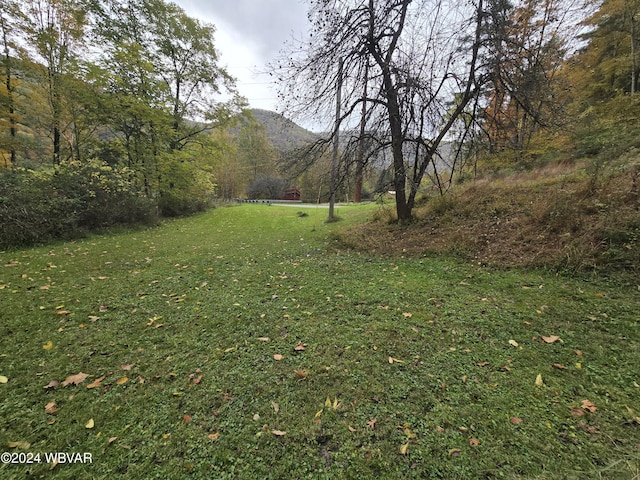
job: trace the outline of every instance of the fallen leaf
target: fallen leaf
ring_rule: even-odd
[[[78,385],[86,380],[86,378],[90,375],[80,372],[77,374],[68,376],[62,383],[62,386],[65,387],[68,385],[73,384],[77,386]]]
[[[550,344],[560,340],[560,338],[559,336],[551,335],[549,336],[541,336],[542,339],[545,343]]]
[[[457,448],[452,448],[454,449],[450,449],[448,453],[450,455],[448,456],[452,456],[456,457],[460,455],[461,451],[461,450]]]
[[[397,363],[404,363],[404,361],[393,357],[388,357],[388,361],[390,364]]]
[[[404,312],[403,313],[403,317],[406,318],[412,318],[413,314],[412,313]]]
[[[561,364],[556,363],[552,365],[552,367],[558,369],[562,370],[566,370],[569,368]]]
[[[59,386],[59,382],[56,380],[51,380],[48,384],[43,387],[45,389],[54,389],[58,387]]]
[[[588,400],[583,400],[581,404],[581,408],[590,412],[593,413],[597,410],[597,408],[593,403]]]
[[[585,411],[579,408],[573,407],[571,407],[570,410],[572,415],[577,416],[583,416],[586,414]]]
[[[579,358],[583,358],[583,352],[579,350],[574,350],[574,351]]]
[[[256,340],[264,342],[268,342],[269,341],[269,337],[260,337]]]
[[[513,424],[522,424],[523,422],[523,420],[521,418],[517,417],[511,417],[510,422]]]
[[[108,440],[108,444],[110,444],[114,442],[118,437],[110,437]]]
[[[0,375],[0,384],[4,384],[8,383],[8,378],[6,376]]]
[[[101,382],[104,380],[105,376],[102,376],[93,381],[93,382],[85,387],[88,389],[96,388],[101,386]]]
[[[276,415],[279,411],[279,404],[275,402],[272,401],[271,403],[274,409],[274,413],[275,411]]]
[[[19,448],[24,450],[28,450],[30,448],[31,444],[27,442],[17,441],[19,442],[12,442],[10,441],[6,443],[9,448]]]
[[[519,345],[515,340],[511,339],[507,342],[511,345],[515,347],[518,347]]]
[[[45,413],[52,415],[56,413],[59,409],[57,406],[55,401],[51,401],[45,405]]]
[[[183,417],[184,422],[187,423],[191,422],[191,416],[187,414],[186,413]]]
[[[479,444],[479,440],[475,439],[476,438],[472,438],[469,440],[469,444],[472,446],[478,446]]]
[[[203,379],[203,375],[198,375],[200,376],[191,379],[191,383],[196,385],[200,383],[201,383],[202,379]]]
[[[306,347],[305,348],[305,344],[303,344],[300,340],[294,349],[296,351],[304,351]]]
[[[96,322],[101,317],[95,316],[90,316],[88,317],[91,322]]]
[[[307,378],[308,374],[308,372],[302,369],[298,370],[297,369],[293,371],[296,377],[297,377],[301,380],[303,380]]]
[[[273,356],[274,360],[279,361],[283,360],[284,356],[280,354],[274,354]]]
[[[45,350],[50,350],[52,349],[54,345],[52,341],[49,341],[44,344],[43,344],[42,348]]]
[[[541,374],[538,374],[535,381],[535,385],[538,386],[543,386],[544,384]]]
[[[60,316],[65,316],[70,314],[72,312],[65,310],[59,310],[55,312],[57,313],[56,314]]]
[[[120,368],[125,371],[130,371],[132,369],[133,365],[131,364],[122,364]]]
[[[120,378],[115,382],[117,385],[121,385],[127,383],[128,381],[128,377],[125,376]]]
[[[85,428],[90,429],[94,428],[94,421],[91,417],[91,420],[90,418],[86,424],[85,423]]]
[[[260,419],[260,415],[256,413],[256,414],[253,415],[253,419],[254,421],[258,421]]]
[[[277,436],[282,436],[286,435],[286,432],[284,431],[276,430],[272,430],[271,433]]]
[[[351,433],[355,433],[357,430],[351,426],[348,426],[348,428]]]
[[[215,432],[217,433],[207,435],[209,436],[208,437],[208,438],[213,441],[217,440],[219,437],[219,432]]]
[[[400,447],[400,454],[403,455],[407,455],[409,446],[409,443],[406,443]]]
[[[377,422],[377,418],[374,418],[366,423],[367,427],[374,429]]]

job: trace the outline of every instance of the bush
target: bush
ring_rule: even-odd
[[[139,194],[128,179],[128,171],[117,171],[97,161],[90,161],[83,164],[69,162],[56,167],[36,171],[16,168],[0,173],[0,248],[27,246],[56,239],[74,238],[91,231],[120,224],[149,224],[157,221],[156,208],[154,202]]]

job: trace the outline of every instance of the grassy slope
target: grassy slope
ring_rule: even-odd
[[[606,166],[606,171],[597,174],[593,171],[595,162],[549,166],[511,175],[489,176],[465,184],[439,199],[437,195],[415,210],[418,221],[407,227],[400,228],[388,224],[393,206],[381,207],[378,213],[379,222],[352,228],[339,234],[342,242],[359,250],[388,255],[420,255],[426,253],[452,252],[463,257],[498,267],[551,267],[555,269],[584,270],[594,269],[640,271],[640,156],[632,159],[623,158]]]
[[[342,223],[324,225],[325,211],[312,210],[303,218],[292,208],[243,205],[164,224],[161,228],[0,254],[0,374],[9,380],[0,386],[0,446],[13,452],[92,452],[93,465],[1,465],[0,478],[33,478],[375,478],[632,478],[640,472],[639,383],[637,365],[640,341],[637,325],[640,297],[638,286],[619,280],[564,276],[536,271],[499,271],[471,262],[435,257],[392,259],[329,248],[328,232],[360,220],[378,208],[374,206],[341,209]],[[82,384],[47,389],[43,386],[81,372],[91,375]],[[28,442],[28,449],[8,448],[8,442]],[[540,336],[558,335],[562,339],[547,345]],[[44,407],[54,400],[59,411],[47,415]],[[580,407],[588,399],[597,410]],[[97,388],[85,387],[104,376]],[[534,384],[539,374],[545,385]]]

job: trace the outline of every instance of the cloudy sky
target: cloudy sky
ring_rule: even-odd
[[[267,62],[273,60],[288,41],[302,38],[307,30],[307,7],[302,0],[171,0],[184,9],[189,16],[214,24],[217,30],[215,38],[221,62],[236,79],[240,93],[247,98],[252,107],[278,111],[275,87],[270,81],[270,76],[263,74]]]

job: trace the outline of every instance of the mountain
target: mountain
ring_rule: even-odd
[[[284,116],[276,112],[260,109],[252,109],[251,111],[254,117],[260,124],[264,126],[267,136],[275,147],[282,152],[291,150],[302,146],[305,144],[316,141],[319,137],[319,135],[303,128]]]

